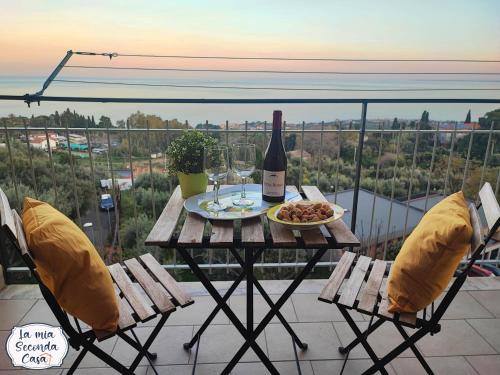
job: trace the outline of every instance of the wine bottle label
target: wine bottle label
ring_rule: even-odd
[[[285,171],[270,171],[264,170],[263,179],[263,195],[274,197],[278,197],[283,196],[285,189]]]

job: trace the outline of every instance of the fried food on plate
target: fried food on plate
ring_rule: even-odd
[[[290,203],[281,207],[277,215],[278,219],[289,222],[296,223],[305,223],[326,220],[334,215],[333,209],[331,207],[327,202],[297,202],[295,203]]]

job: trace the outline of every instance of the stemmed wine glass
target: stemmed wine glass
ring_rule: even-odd
[[[215,186],[214,193],[214,200],[207,205],[208,210],[217,212],[226,209],[226,205],[219,202],[219,197],[218,197],[220,185],[219,180],[224,179],[228,173],[228,148],[225,146],[214,146],[212,147],[204,148],[204,168],[205,172],[208,176],[209,180],[213,181]]]
[[[232,146],[232,169],[242,180],[242,185],[241,196],[238,198],[233,200],[233,204],[240,206],[249,206],[253,205],[254,201],[247,198],[245,188],[246,178],[250,176],[255,170],[256,158],[256,151],[255,144],[239,143]]]

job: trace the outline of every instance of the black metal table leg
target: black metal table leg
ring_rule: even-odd
[[[208,278],[206,276],[201,269],[187,251],[183,248],[177,248],[179,252],[194,273],[209,293],[221,307],[232,323],[244,338],[246,344],[254,350],[256,354],[271,374],[279,375],[279,373],[267,356],[256,342],[253,334],[248,334],[247,330],[231,309],[226,303]],[[229,374],[230,370],[228,372],[225,368],[221,374]]]
[[[245,248],[245,258],[246,280],[246,311],[247,333],[249,337],[253,332],[253,320],[254,316],[253,299],[253,267],[254,265],[252,253],[253,253],[253,249],[249,248]]]
[[[291,336],[295,343],[303,350],[307,350],[308,346],[307,343],[303,343],[280,312],[279,309],[276,313],[276,315],[284,327]],[[265,290],[257,279],[253,278],[253,283],[257,289],[271,309],[274,308],[274,303],[269,296]],[[246,269],[245,263],[235,249],[231,249],[232,254],[244,269]],[[262,252],[262,248],[253,258],[254,264],[258,257]]]
[[[238,351],[223,371],[224,374],[228,374],[234,367],[256,339],[262,332],[276,314],[300,284],[306,276],[310,273],[312,269],[325,253],[327,248],[317,249],[316,253],[309,261],[299,274],[278,300],[274,306],[264,317],[260,323],[255,329],[251,337],[247,339],[247,340]]]
[[[217,305],[199,329],[196,334],[192,337],[191,341],[183,345],[186,350],[190,349],[194,346],[198,339],[208,327],[222,307],[218,303]],[[244,278],[245,278],[246,274],[246,269],[244,268],[244,264],[245,263],[241,262],[243,270],[238,276],[229,289],[228,289],[223,297],[223,301],[227,302],[230,297]],[[253,264],[256,260],[261,255],[264,249],[260,249],[254,255]]]

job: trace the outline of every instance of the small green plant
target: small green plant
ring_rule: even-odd
[[[190,131],[184,130],[179,137],[172,141],[166,153],[168,158],[167,168],[170,175],[175,175],[179,172],[190,174],[199,173],[203,172],[203,151],[204,147],[217,146],[217,140],[209,136],[202,132],[194,130]]]

